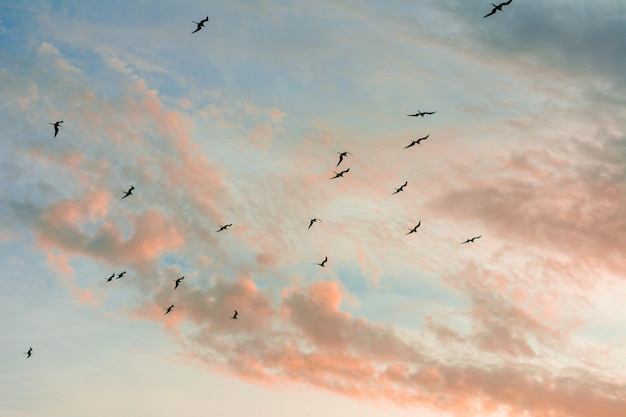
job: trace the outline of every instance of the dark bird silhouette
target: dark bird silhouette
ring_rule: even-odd
[[[124,272],[120,273],[116,279],[120,279],[121,278],[125,275],[126,271],[122,271]]]
[[[228,229],[227,228],[232,226],[232,224],[226,224],[228,225],[221,226],[219,230],[215,231],[218,232]]]
[[[54,123],[48,123],[54,126],[54,132],[55,130],[54,137],[56,137],[59,131],[60,124],[64,123],[62,122],[64,121],[58,121]]]
[[[347,169],[338,173],[334,171],[336,175],[335,176],[330,178],[331,179],[340,178],[338,177],[343,177],[344,174],[348,172],[349,172],[350,168]]]
[[[474,242],[474,240],[479,238],[482,236],[476,236],[478,237],[474,237],[470,239],[468,239],[464,242],[460,243],[462,244],[471,243],[469,242]]]
[[[420,117],[418,116],[424,117],[426,115],[431,115],[436,113],[436,111],[430,112],[423,112],[417,111],[417,113],[416,114],[408,115],[406,116],[413,117]]]
[[[195,31],[191,33],[193,34],[199,31],[203,28],[205,23],[209,21],[209,17],[207,15],[207,17],[199,22],[191,21],[196,24],[197,24],[197,27]]]
[[[424,137],[423,137],[411,142],[410,144],[403,148],[406,149],[415,145],[416,144],[420,144],[421,141],[425,140],[430,136],[428,135]]]
[[[114,272],[111,276],[106,279],[107,282],[111,282],[115,276],[115,274]]]
[[[128,191],[126,191],[124,196],[120,199],[123,199],[131,195],[132,195],[132,191],[136,188],[133,186],[131,186]]]
[[[347,155],[352,155],[351,153],[347,152],[337,152],[339,155],[339,160],[336,166],[337,168],[339,165]]]
[[[234,311],[234,315],[230,318],[233,319],[237,319],[238,313],[235,309]]]
[[[30,349],[26,352],[23,353],[27,355],[26,359],[30,358],[32,354],[33,348],[31,347],[28,348]]]
[[[491,12],[484,16],[484,18],[485,18],[494,14],[498,11],[503,11],[503,6],[508,5],[513,1],[511,0],[507,1],[509,2],[504,2],[499,4],[499,5],[492,4],[493,8]]]
[[[318,263],[316,264],[322,267],[324,267],[326,262],[328,261],[327,255],[324,260],[320,263]]]
[[[417,232],[417,228],[419,228],[421,224],[421,219],[416,226],[407,233],[406,234],[406,235],[410,234],[415,233]]]
[[[317,218],[313,218],[315,219],[310,219],[310,223],[308,229],[310,229],[313,224],[314,223],[319,221],[320,223],[321,221],[321,220]]]
[[[182,277],[175,280],[174,279],[175,283],[175,289],[179,286],[180,282],[185,278],[183,275]]]
[[[166,315],[171,312],[174,307],[173,303],[172,305],[166,308],[163,308],[166,310],[165,315]]]
[[[402,191],[403,191],[404,187],[406,187],[408,183],[408,181],[404,181],[406,182],[399,188],[397,188],[395,192],[391,194],[393,195]]]

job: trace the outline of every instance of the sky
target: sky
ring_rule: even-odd
[[[385,0],[111,1],[38,0],[0,2],[0,177],[0,333],[0,413],[3,417],[166,416],[174,415],[360,417],[625,417],[626,399],[626,7],[625,1],[515,0],[491,17],[489,1]],[[210,21],[194,35],[195,23],[208,15]],[[419,111],[437,112],[423,117],[406,117]],[[109,275],[124,272],[124,277],[107,282]],[[58,134],[49,123],[63,120]],[[338,167],[339,152],[349,152]],[[405,146],[428,135],[419,145]],[[120,199],[134,185],[133,195]]]

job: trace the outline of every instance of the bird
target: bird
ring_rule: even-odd
[[[327,255],[324,260],[325,261],[320,262],[322,263],[318,263],[316,264],[322,267],[324,267],[326,262],[328,261]]]
[[[431,115],[436,113],[436,111],[430,112],[423,112],[417,111],[417,113],[415,114],[408,115],[406,116],[413,117],[420,117],[418,116],[424,117],[426,115]]]
[[[230,318],[233,319],[237,319],[238,312],[235,310],[234,311],[234,315]]]
[[[502,7],[506,5],[508,5],[513,1],[511,0],[507,1],[509,2],[505,2],[498,4],[500,5],[496,5],[492,3],[493,8],[494,7],[491,12],[484,16],[484,18],[485,18],[494,14],[498,11],[503,11]]]
[[[399,188],[397,188],[395,192],[391,194],[393,195],[402,191],[403,191],[404,187],[406,187],[408,183],[408,181],[404,181],[406,182]]]
[[[119,279],[121,278],[125,275],[126,271],[121,272],[123,273],[118,274],[118,277],[115,279]]]
[[[32,354],[33,348],[31,347],[28,348],[30,349],[26,352],[23,353],[27,355],[26,359],[30,358],[30,357]]]
[[[470,239],[465,240],[467,241],[461,243],[461,244],[465,244],[470,242],[474,242],[474,240],[479,238],[482,236],[477,236]]]
[[[314,219],[310,219],[310,223],[308,229],[310,229],[313,224],[314,223],[318,221],[321,222],[321,220],[317,218],[312,218]]]
[[[215,231],[218,232],[225,230],[229,227],[233,225],[231,224],[226,224],[228,225],[221,226],[219,230]]]
[[[163,308],[166,310],[165,315],[166,315],[171,312],[174,307],[173,303],[172,305],[166,308]]]
[[[335,176],[330,178],[331,179],[340,178],[338,177],[343,177],[344,174],[348,172],[349,172],[350,168],[347,169],[338,173],[334,171],[336,175]]]
[[[179,286],[180,282],[185,278],[183,275],[182,277],[175,280],[174,279],[175,283],[175,289]]]
[[[131,186],[128,191],[124,192],[126,194],[120,199],[123,199],[131,195],[132,195],[132,191],[136,188],[133,186]]]
[[[421,224],[421,219],[416,226],[407,233],[406,234],[406,235],[410,234],[415,233],[417,232],[417,228],[419,228]]]
[[[347,155],[352,155],[351,153],[347,152],[337,152],[339,155],[339,160],[336,166],[337,168],[339,165]]]
[[[107,282],[111,282],[115,276],[115,274],[114,272],[111,276],[106,279]]]
[[[410,144],[403,148],[406,149],[415,145],[416,144],[421,144],[419,143],[423,140],[425,140],[429,137],[429,133],[427,136],[423,137],[411,142]]]
[[[49,123],[49,124],[54,126],[55,134],[54,132],[54,137],[56,137],[59,131],[60,124],[64,123],[62,122],[64,121],[58,121],[54,123]]]
[[[203,28],[205,23],[209,21],[209,17],[207,15],[207,17],[199,22],[191,21],[196,24],[197,24],[197,29],[193,32],[191,33],[193,34],[199,31]]]

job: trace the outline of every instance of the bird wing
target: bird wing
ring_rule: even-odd
[[[199,25],[196,30],[191,33],[192,34],[193,34],[201,30],[201,28]]]
[[[343,154],[340,154],[339,161],[336,166],[337,168],[339,165],[342,161],[344,157]]]
[[[403,148],[406,149],[415,145],[416,142],[412,142],[412,143],[405,147]]]
[[[496,13],[496,9],[494,8],[490,13],[484,16],[484,18],[485,18],[492,15]]]

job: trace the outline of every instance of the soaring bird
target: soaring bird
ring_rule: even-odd
[[[482,236],[477,236],[470,239],[465,240],[467,241],[460,243],[462,244],[471,243],[469,242],[474,242],[474,240],[479,238]]]
[[[121,272],[123,273],[118,274],[118,277],[115,279],[119,279],[121,278],[125,275],[126,271]]]
[[[205,23],[209,21],[209,17],[207,15],[207,17],[199,22],[191,21],[196,24],[197,24],[197,29],[193,32],[191,33],[193,34],[199,31],[203,28]]]
[[[54,126],[54,132],[55,130],[54,137],[56,137],[59,131],[60,124],[64,123],[62,122],[64,121],[58,121],[54,123],[48,123]]]
[[[426,115],[431,115],[436,113],[436,111],[430,112],[423,112],[417,111],[417,113],[416,114],[408,115],[406,116],[413,117],[420,117],[418,116],[424,117]]]
[[[336,166],[337,168],[339,165],[347,155],[352,155],[351,153],[347,152],[337,152],[339,155],[339,160]]]
[[[230,318],[233,319],[237,319],[238,313],[235,309],[234,311],[234,315]]]
[[[114,272],[111,276],[106,279],[107,282],[111,282],[115,276],[115,274]]]
[[[166,315],[171,312],[174,307],[173,303],[172,305],[166,308],[163,308],[166,310],[165,315]]]
[[[26,359],[30,358],[30,357],[32,354],[33,348],[31,347],[28,348],[30,349],[26,352],[23,353],[27,355]]]
[[[406,182],[399,188],[397,188],[395,192],[391,194],[393,195],[402,191],[403,191],[404,187],[406,187],[408,183],[408,181],[404,181]]]
[[[123,199],[131,195],[132,195],[132,191],[136,188],[133,186],[131,186],[128,191],[124,192],[126,194],[120,199]]]
[[[185,278],[183,275],[182,277],[175,280],[174,279],[175,283],[175,289],[179,286],[180,282]]]
[[[227,229],[227,228],[232,226],[232,224],[227,224],[225,225],[220,227],[220,229],[215,232],[219,232]]]
[[[415,145],[416,144],[421,144],[419,143],[423,140],[425,140],[430,136],[428,135],[424,137],[423,137],[411,142],[410,144],[403,148],[406,149]]]
[[[326,262],[328,261],[327,255],[324,260],[320,263],[318,263],[316,264],[322,267],[324,267]]]
[[[415,233],[417,232],[417,228],[419,228],[421,224],[421,219],[416,226],[407,233],[406,234],[406,235],[410,234]]]
[[[498,4],[500,5],[496,5],[492,3],[493,8],[491,12],[484,16],[484,18],[485,18],[492,15],[496,13],[496,11],[503,11],[503,6],[508,5],[513,1],[511,0],[507,1],[509,2],[505,2]]]
[[[321,221],[321,220],[317,218],[312,218],[314,219],[310,219],[310,223],[308,229],[310,229],[313,224],[314,223],[319,221],[320,223]]]
[[[336,175],[335,176],[330,178],[331,179],[340,178],[338,177],[343,177],[344,174],[348,172],[349,172],[350,168],[347,169],[338,173],[334,171]]]

